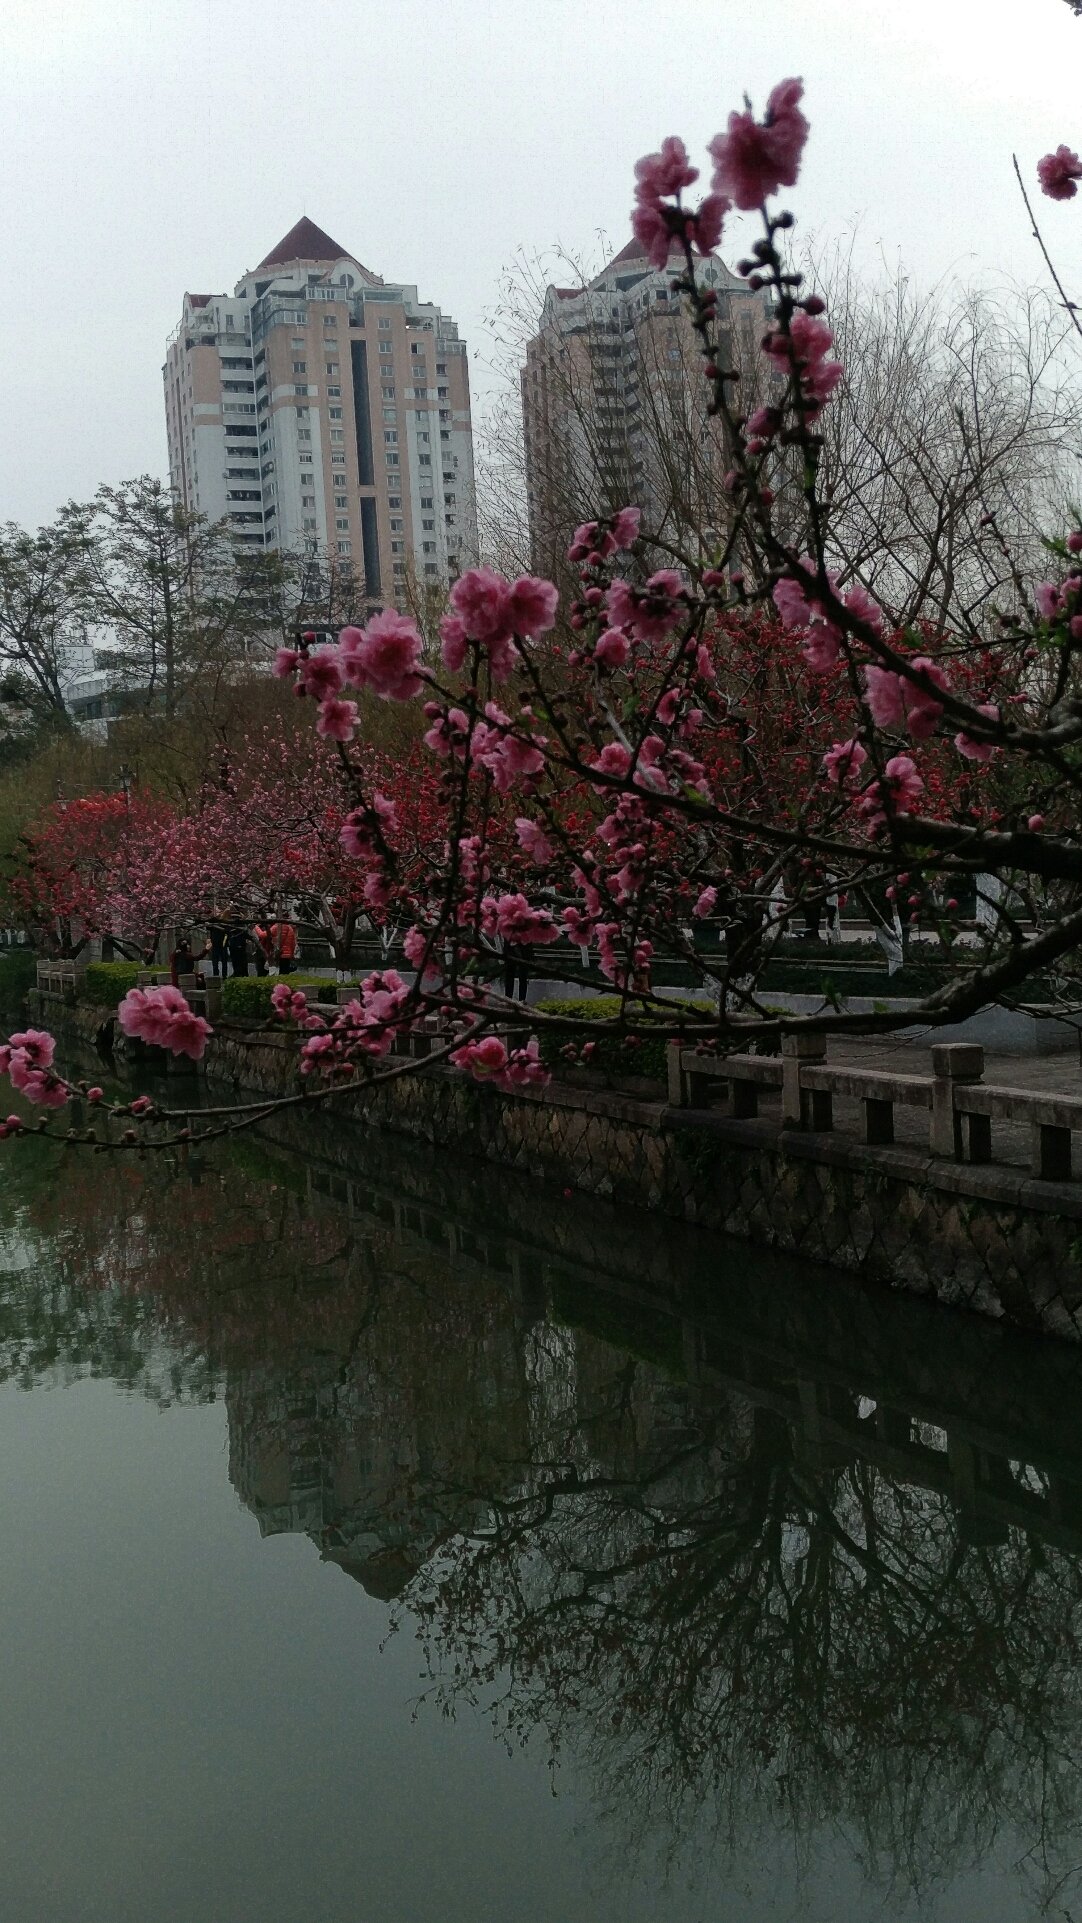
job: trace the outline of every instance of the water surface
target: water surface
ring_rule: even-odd
[[[324,1126],[293,1124],[290,1133],[180,1166],[81,1158],[28,1141],[7,1149],[0,1193],[0,1917],[47,1923],[326,1923],[379,1917],[385,1923],[765,1923],[1078,1917],[1082,1466],[1075,1353],[514,1178]]]

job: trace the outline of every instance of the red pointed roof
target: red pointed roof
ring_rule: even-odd
[[[260,269],[299,261],[319,263],[352,258],[348,250],[342,247],[305,215],[289,231],[258,265]]]
[[[640,261],[645,261],[647,257],[644,246],[633,236],[617,254],[609,264],[609,268],[623,262]]]

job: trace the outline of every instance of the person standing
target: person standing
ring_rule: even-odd
[[[265,977],[273,957],[273,946],[268,928],[258,923],[252,929],[253,950],[257,977]]]
[[[229,960],[235,977],[247,978],[249,970],[249,936],[244,926],[237,922],[230,924],[227,935],[227,948]]]
[[[273,953],[280,975],[287,975],[295,972],[297,961],[297,949],[298,945],[296,929],[287,918],[273,924],[270,931],[273,944]]]
[[[216,914],[206,923],[212,975],[224,978],[228,972],[227,955],[227,926]]]

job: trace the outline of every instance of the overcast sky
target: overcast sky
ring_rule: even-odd
[[[0,121],[4,295],[0,308],[0,516],[37,524],[63,501],[143,471],[166,472],[160,363],[185,290],[224,291],[305,213],[384,278],[412,282],[457,319],[470,347],[476,387],[485,385],[483,318],[516,248],[591,250],[599,229],[624,242],[634,159],[673,131],[700,149],[747,90],[759,105],[779,77],[803,74],[812,132],[795,209],[809,226],[832,235],[860,216],[863,247],[879,241],[922,279],[954,269],[990,279],[1042,275],[1010,170],[1013,147],[1030,179],[1038,156],[1062,139],[1082,150],[1082,24],[1061,0],[455,0],[0,0]],[[1041,201],[1045,227],[1069,280],[1082,285],[1082,199],[1063,207]]]

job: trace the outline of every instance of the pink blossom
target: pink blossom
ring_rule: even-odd
[[[1032,832],[1036,833],[1042,831],[1045,826],[1045,817],[1040,814],[1034,814],[1029,817],[1027,821],[1027,828]]]
[[[380,853],[379,837],[393,835],[399,827],[395,802],[377,793],[373,797],[371,807],[356,809],[346,816],[339,833],[339,839],[346,853],[357,859],[378,857]]]
[[[295,672],[303,657],[299,651],[281,645],[276,651],[272,671],[277,678],[290,678]]]
[[[1035,591],[1035,599],[1038,610],[1043,619],[1052,622],[1062,613],[1065,603],[1064,591],[1056,584],[1048,582],[1039,585]]]
[[[867,751],[855,737],[843,743],[834,743],[824,756],[822,765],[828,781],[835,785],[850,785],[857,777],[862,766],[867,760]]]
[[[324,648],[308,656],[301,664],[298,679],[306,694],[319,701],[338,694],[343,684],[343,672],[341,663],[334,650]]]
[[[423,687],[423,677],[418,673],[423,653],[422,639],[413,621],[393,610],[386,610],[373,618],[359,640],[348,645],[340,644],[343,667],[349,680],[369,689],[382,699],[409,700]]]
[[[439,629],[442,643],[441,658],[444,665],[450,673],[460,673],[465,664],[468,646],[468,639],[464,624],[461,619],[453,615],[445,615],[441,620]]]
[[[824,616],[815,612],[801,645],[801,652],[809,668],[815,673],[827,673],[834,667],[839,657],[842,637],[840,631]]]
[[[1068,552],[1075,556],[1082,554],[1082,530],[1071,530],[1066,539],[1066,545]]]
[[[730,114],[727,132],[716,136],[708,145],[715,162],[713,188],[728,195],[736,206],[743,210],[755,209],[782,186],[793,186],[797,180],[801,156],[808,131],[808,122],[799,109],[804,84],[798,79],[787,79],[774,88],[769,97],[763,123],[757,123],[750,112]]]
[[[521,636],[534,636],[551,630],[555,623],[559,599],[558,590],[550,580],[529,576],[521,576],[511,585],[508,604],[509,626]]]
[[[552,845],[544,831],[539,824],[528,818],[520,817],[515,819],[515,828],[519,845],[537,866],[543,866],[552,861],[554,853]]]
[[[782,422],[781,411],[775,407],[765,406],[754,411],[745,424],[748,436],[765,441],[770,440],[778,431]]]
[[[507,633],[509,625],[508,605],[511,591],[508,581],[487,566],[466,571],[455,583],[451,590],[450,598],[453,609],[463,622],[466,633],[472,638],[484,642]]]
[[[130,989],[119,1006],[118,1017],[123,1033],[152,1045],[198,1060],[204,1054],[207,1038],[214,1032],[203,1018],[193,1013],[181,991],[167,985],[158,988]]]
[[[616,549],[622,550],[630,549],[639,537],[641,518],[641,510],[635,507],[625,507],[617,512],[612,521],[611,534]]]
[[[495,933],[512,942],[547,944],[558,939],[560,931],[549,912],[532,908],[522,893],[501,895],[496,901]]]
[[[900,813],[908,811],[909,805],[917,800],[924,789],[924,783],[912,758],[902,755],[888,760],[885,767],[885,776],[890,785],[896,811]]]
[[[449,1059],[454,1066],[466,1070],[479,1080],[489,1079],[500,1074],[506,1069],[508,1058],[506,1046],[498,1037],[489,1035],[478,1041],[472,1041],[451,1052]]]
[[[865,671],[865,700],[874,721],[878,727],[897,727],[902,725],[905,713],[902,678],[893,671],[870,666]]]
[[[567,552],[567,558],[573,562],[584,561],[593,550],[598,525],[596,521],[578,525],[575,530]]]
[[[636,199],[641,203],[655,202],[661,198],[676,195],[685,187],[692,185],[698,177],[698,170],[690,165],[685,142],[678,135],[664,138],[659,152],[644,156],[635,163]]]
[[[316,723],[317,733],[323,737],[346,743],[352,740],[358,713],[357,704],[351,701],[331,698],[321,702]]]
[[[403,938],[403,953],[414,968],[420,967],[425,957],[428,945],[429,937],[425,930],[415,925],[408,930]]]
[[[732,203],[726,196],[714,193],[704,198],[696,212],[687,223],[688,235],[699,254],[704,258],[710,256],[716,249],[720,241],[725,216],[730,210]]]
[[[803,311],[792,315],[788,333],[779,327],[767,335],[763,343],[763,351],[783,372],[791,367],[796,374],[807,417],[813,420],[843,377],[842,363],[826,359],[827,351],[833,343],[833,335],[826,322]]]
[[[607,598],[608,615],[613,627],[629,629],[635,638],[645,642],[661,641],[679,619],[683,611],[681,578],[675,570],[661,570],[650,576],[642,590],[635,590],[623,578],[611,582]]]
[[[982,763],[989,761],[997,751],[997,745],[992,742],[975,739],[963,730],[954,736],[954,746],[965,758]],[[977,705],[975,712],[991,722],[998,722],[1000,718],[998,705],[991,703]]]
[[[873,597],[862,584],[856,583],[844,594],[844,604],[851,613],[879,633],[883,631],[883,619],[882,612]]]
[[[716,905],[718,891],[714,886],[708,885],[702,889],[694,905],[692,912],[695,918],[704,918],[712,913]]]
[[[13,1062],[11,1072],[12,1083],[26,1099],[35,1104],[52,1108],[62,1107],[69,1101],[69,1094],[57,1077],[49,1070],[26,1068],[19,1069]]]
[[[551,1079],[551,1075],[540,1059],[539,1043],[536,1037],[531,1037],[526,1047],[511,1050],[504,1072],[498,1076],[497,1085],[506,1092],[512,1092],[517,1088],[525,1086],[545,1086]]]
[[[30,1029],[11,1034],[8,1040],[9,1048],[20,1055],[26,1067],[43,1069],[51,1067],[55,1058],[55,1038],[47,1031]]]
[[[600,636],[595,646],[593,657],[595,662],[614,669],[624,667],[630,657],[631,645],[626,635],[619,629],[609,628]]]
[[[629,750],[620,743],[611,742],[606,744],[591,765],[603,774],[622,778],[626,775],[631,765],[631,755]]]
[[[812,617],[812,612],[803,587],[794,579],[785,576],[776,583],[772,592],[772,598],[785,628],[802,627],[808,625]]]
[[[1047,197],[1057,200],[1064,200],[1074,197],[1077,191],[1077,181],[1082,178],[1082,159],[1067,146],[1061,143],[1054,152],[1047,153],[1038,163],[1037,172],[1042,191]]]
[[[635,239],[643,249],[646,257],[657,272],[664,269],[676,238],[665,209],[656,203],[638,203],[633,210],[631,218],[632,231]]]

